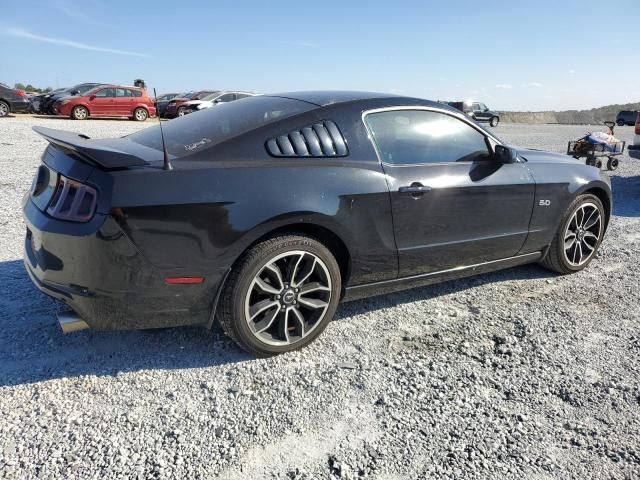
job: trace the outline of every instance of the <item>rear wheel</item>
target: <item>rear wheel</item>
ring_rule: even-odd
[[[539,263],[546,268],[562,274],[574,273],[583,269],[591,262],[603,238],[605,226],[605,212],[601,201],[595,195],[585,194],[577,197],[570,205],[544,259]]]
[[[495,116],[493,117],[491,117],[490,122],[489,121],[491,127],[497,127],[499,122],[499,117]]]
[[[78,120],[85,120],[89,115],[88,109],[86,107],[82,106],[77,106],[73,108],[72,113],[72,118]]]
[[[184,107],[179,107],[177,111],[177,116],[179,116],[180,117],[185,115],[186,113],[186,108]]]
[[[625,125],[625,121],[621,120],[619,120],[615,123],[617,123],[617,125],[621,127]]]
[[[9,115],[10,111],[10,107],[8,103],[4,101],[0,101],[0,117],[5,117]]]
[[[225,332],[243,348],[256,356],[265,357],[302,348],[315,339],[325,328],[333,316],[337,307],[341,285],[340,271],[336,260],[326,247],[312,237],[292,234],[269,239],[251,248],[233,269],[224,287],[217,314],[219,322]]]
[[[136,108],[134,111],[133,119],[137,121],[145,121],[148,117],[148,113],[146,109],[139,107],[141,108]]]

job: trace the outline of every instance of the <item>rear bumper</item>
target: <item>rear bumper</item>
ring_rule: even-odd
[[[158,269],[148,262],[111,216],[96,215],[96,219],[88,224],[74,224],[53,219],[38,209],[27,195],[23,201],[23,213],[27,228],[24,247],[24,265],[32,281],[42,292],[67,304],[93,329],[106,330],[156,328],[198,324],[208,324],[219,279],[214,275],[201,284],[191,285],[167,285],[164,280],[168,273]]]
[[[629,156],[635,159],[640,159],[640,145],[631,145],[627,147],[628,154]]]
[[[12,114],[13,113],[21,113],[28,112],[31,108],[31,104],[28,99],[24,99],[26,100],[19,100],[10,102],[10,106]]]

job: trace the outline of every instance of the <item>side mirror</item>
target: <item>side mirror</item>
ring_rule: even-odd
[[[517,153],[515,149],[506,146],[500,145],[496,145],[494,148],[494,159],[498,162],[504,164],[509,164],[517,162]]]
[[[214,100],[215,105],[216,104],[225,103],[221,98],[218,98]]]
[[[74,89],[75,90],[71,90],[70,93],[71,95],[75,95],[74,96],[79,94],[80,93],[79,91]]]

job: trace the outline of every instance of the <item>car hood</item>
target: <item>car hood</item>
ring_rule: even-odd
[[[190,100],[185,103],[186,106],[195,106],[200,104],[204,102],[203,100]]]
[[[578,164],[585,163],[568,155],[536,149],[525,148],[514,146],[519,156],[532,163],[561,163]]]
[[[174,98],[170,100],[168,100],[169,103],[174,102],[185,102],[190,100],[189,98],[179,97],[178,98]]]

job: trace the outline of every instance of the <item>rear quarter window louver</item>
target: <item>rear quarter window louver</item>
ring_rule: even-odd
[[[266,142],[266,148],[269,154],[275,157],[343,157],[348,155],[348,149],[345,141],[340,131],[335,123],[331,121],[325,120],[271,139]]]

